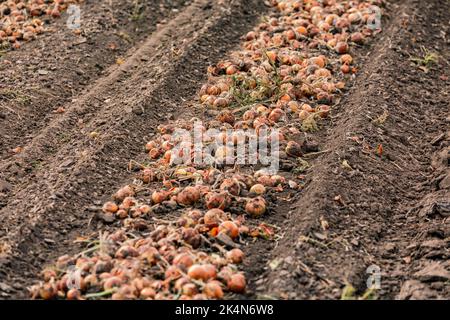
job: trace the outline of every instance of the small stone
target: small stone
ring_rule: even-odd
[[[316,238],[322,241],[326,240],[327,239],[327,235],[317,232],[315,232],[313,233]]]

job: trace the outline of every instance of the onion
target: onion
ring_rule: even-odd
[[[143,214],[145,215],[151,213],[151,207],[147,205],[142,205],[139,207],[139,211]]]
[[[275,63],[277,59],[277,55],[276,52],[272,51],[269,51],[265,54],[267,54],[267,56],[272,63]]]
[[[103,285],[104,290],[107,291],[117,287],[120,287],[122,284],[122,280],[120,277],[114,276],[106,279]]]
[[[193,265],[194,261],[194,260],[191,255],[192,254],[186,253],[181,253],[174,257],[172,264],[186,270]]]
[[[336,21],[335,25],[338,29],[342,29],[347,28],[350,26],[350,21],[347,19],[343,17],[342,18],[338,18]]]
[[[238,237],[239,235],[239,229],[237,225],[234,222],[230,221],[223,221],[219,226],[219,233],[223,233],[227,235],[232,239],[234,239]]]
[[[217,281],[209,281],[204,287],[203,292],[208,298],[213,299],[222,299],[224,295],[221,287],[219,282]]]
[[[120,248],[117,251],[115,255],[116,258],[120,259],[124,259],[128,257],[135,257],[139,256],[139,254],[137,250],[133,247],[128,245],[125,245]]]
[[[81,298],[81,294],[79,290],[75,288],[72,288],[67,292],[66,297],[69,300],[80,300]]]
[[[116,212],[116,216],[120,219],[124,219],[128,217],[128,212],[126,210],[122,209],[121,209]]]
[[[308,35],[308,31],[307,30],[304,26],[299,26],[301,27],[296,28],[297,33],[298,33],[303,36],[307,36]]]
[[[229,195],[228,192],[221,192],[219,193],[215,192],[211,192],[206,195],[205,199],[206,207],[209,209],[218,208],[222,210],[224,210],[229,207],[230,203],[231,205],[231,200]]]
[[[226,282],[230,279],[232,274],[233,274],[233,270],[232,268],[228,266],[224,266],[217,275],[217,278]]]
[[[188,273],[189,278],[197,280],[201,280],[206,281],[208,278],[208,273],[204,265],[194,264],[189,268]]]
[[[62,15],[61,14],[57,7],[55,7],[50,13],[50,15],[54,18],[58,18]]]
[[[305,103],[306,104],[302,104],[301,109],[308,112],[314,112],[314,110],[310,105]]]
[[[227,282],[227,286],[230,291],[236,293],[243,293],[245,290],[246,286],[246,282],[245,278],[242,274],[238,273],[237,274],[233,274]]]
[[[155,265],[158,261],[160,257],[159,251],[156,248],[152,247],[151,247],[146,250],[140,255],[140,259],[146,260],[150,265]]]
[[[328,69],[322,68],[318,68],[314,73],[315,76],[319,78],[331,78],[331,73]]]
[[[182,286],[182,290],[181,290],[183,294],[189,297],[191,297],[195,296],[198,292],[197,286],[195,284],[191,283],[187,283]]]
[[[299,157],[302,155],[301,146],[297,142],[293,141],[289,141],[285,150],[288,155],[294,157]]]
[[[149,151],[149,155],[150,159],[154,160],[158,158],[161,154],[161,152],[159,148],[154,148]]]
[[[266,106],[262,105],[258,105],[256,108],[256,113],[259,115],[266,115],[269,111],[269,110]]]
[[[121,202],[122,201],[127,197],[131,197],[135,195],[134,189],[130,186],[126,186],[122,188],[114,195],[114,199]]]
[[[136,291],[140,292],[143,288],[148,287],[152,284],[151,283],[149,279],[145,278],[136,277],[138,278],[134,278],[131,282],[131,284],[134,288],[135,286]]]
[[[233,148],[229,146],[219,146],[216,150],[214,156],[218,164],[225,164],[231,160],[234,155],[234,148]]]
[[[237,248],[236,248],[227,252],[226,256],[229,261],[234,264],[238,264],[242,263],[244,258],[244,254],[243,251]]]
[[[318,109],[317,111],[320,116],[320,117],[325,118],[327,118],[329,114],[330,110],[330,107],[327,105],[321,105],[316,109]]]
[[[117,212],[119,208],[118,207],[115,203],[110,201],[105,203],[102,208],[103,212],[108,213],[113,213]]]
[[[153,149],[158,147],[158,144],[153,140],[151,141],[150,141],[146,144],[145,148],[147,152],[148,152]]]
[[[321,91],[317,93],[317,98],[318,102],[322,103],[329,104],[332,102],[332,95],[324,91]]]
[[[220,190],[224,191],[228,191],[231,194],[235,196],[239,196],[240,192],[240,187],[239,183],[236,179],[232,179],[226,178],[228,179],[224,179],[224,180],[220,186]]]
[[[198,231],[192,228],[188,228],[183,228],[182,232],[182,236],[183,240],[194,248],[198,248],[201,244],[201,238]]]
[[[289,94],[285,94],[281,96],[280,99],[281,101],[286,102],[290,102],[292,99]]]
[[[148,183],[153,182],[156,178],[155,174],[154,174],[153,170],[147,168],[143,170],[141,175],[141,179],[144,183]]]
[[[176,280],[174,285],[174,289],[180,292],[182,291],[183,286],[189,283],[190,283],[190,278],[186,276],[183,276]]]
[[[216,278],[217,274],[217,270],[215,266],[212,264],[207,264],[203,265],[203,266],[206,273],[206,277],[208,277],[204,280],[207,280]]]
[[[186,205],[191,205],[199,201],[200,197],[200,193],[199,191],[196,187],[188,186],[180,192],[177,196],[177,200],[176,200],[179,204]]]
[[[257,36],[256,32],[252,31],[248,32],[245,38],[247,41],[251,41],[256,39],[257,37]]]
[[[259,114],[253,110],[247,110],[243,115],[242,117],[244,121],[254,120],[257,116]]]
[[[301,110],[299,114],[299,116],[300,120],[304,120],[308,118],[310,116],[310,112],[309,112],[305,110]]]
[[[313,57],[309,59],[309,63],[312,64],[314,64],[320,67],[320,68],[324,68],[326,64],[324,57],[320,56],[318,57]]]
[[[350,64],[354,61],[353,60],[352,56],[348,54],[345,54],[340,57],[340,59],[341,63],[346,64]]]
[[[237,73],[238,72],[238,68],[237,70],[236,66],[232,65],[226,68],[226,74],[229,75],[233,75]]]
[[[126,197],[123,201],[120,207],[123,209],[127,210],[131,208],[136,205],[136,200],[132,197]]]
[[[219,82],[217,85],[219,88],[221,92],[228,92],[230,90],[230,86],[227,83],[223,82]]]
[[[342,68],[340,68],[342,73],[346,74],[350,73],[351,70],[349,65],[347,64],[345,64],[340,67]]]
[[[288,104],[289,111],[295,113],[299,111],[299,103],[295,101],[290,101]]]
[[[160,162],[164,164],[169,164],[171,160],[172,156],[172,152],[170,151],[166,151],[163,156],[163,157]]]
[[[296,39],[296,34],[294,30],[290,29],[291,30],[287,30],[285,33],[285,35],[288,40],[292,40]]]
[[[264,186],[268,186],[269,187],[273,186],[273,183],[270,176],[266,175],[262,175],[258,177],[257,180],[258,183]]]
[[[361,19],[362,18],[360,13],[358,12],[354,12],[349,14],[348,18],[350,22],[351,23],[355,23],[360,21]]]
[[[263,195],[266,191],[266,189],[264,185],[260,184],[255,184],[250,188],[250,192],[257,195]]]
[[[173,149],[174,145],[172,142],[168,141],[164,141],[161,146],[164,151],[168,151],[172,149]]]
[[[145,288],[143,288],[140,292],[140,298],[145,299],[153,299],[155,297],[156,293],[156,292],[153,288],[147,287]]]
[[[97,286],[98,284],[98,279],[96,275],[94,274],[88,274],[84,279],[85,284],[87,288],[92,288]]]
[[[262,215],[266,212],[266,202],[262,197],[258,197],[253,199],[249,199],[245,207],[246,212],[251,216],[254,218],[260,217]]]
[[[223,123],[228,123],[232,125],[234,124],[235,120],[234,114],[229,110],[224,110],[219,113],[219,115],[215,118],[219,121]]]
[[[57,294],[57,291],[56,287],[53,283],[44,283],[40,289],[39,292],[40,297],[45,300],[49,300],[55,298]]]
[[[353,33],[350,38],[351,41],[358,44],[362,44],[364,41],[364,37],[362,33],[358,32],[354,33]]]
[[[271,177],[271,181],[272,180],[274,185],[276,185],[285,184],[286,183],[286,179],[282,176],[278,175],[274,175]]]
[[[203,217],[203,215],[201,211],[199,210],[192,210],[187,213],[187,217],[188,217],[193,220],[193,221],[198,222],[199,219]]]
[[[221,92],[220,88],[218,86],[212,85],[214,86],[210,86],[206,91],[206,92],[208,95],[212,95],[216,96],[220,94]]]
[[[163,202],[164,201],[168,200],[169,196],[170,196],[170,192],[162,190],[160,191],[154,191],[151,197],[153,203],[158,204]]]
[[[215,208],[208,211],[204,216],[204,222],[206,225],[215,226],[219,225],[222,218],[225,214],[221,209],[219,209]]]
[[[165,280],[174,280],[178,279],[181,275],[181,271],[180,270],[177,266],[173,265],[167,268],[165,272]]]
[[[284,116],[284,112],[279,108],[274,108],[276,109],[272,110],[268,117],[269,120],[274,122],[278,122]]]
[[[225,108],[227,107],[229,103],[227,99],[225,98],[218,98],[214,100],[213,105],[216,108]]]
[[[349,49],[349,47],[347,43],[343,42],[338,42],[336,45],[335,49],[337,53],[342,54],[348,53]]]

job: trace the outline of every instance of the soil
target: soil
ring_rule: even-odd
[[[198,115],[200,111],[189,108],[206,76],[206,67],[218,61],[238,45],[240,37],[253,27],[268,8],[260,0],[234,1],[195,0],[191,1],[155,1],[141,8],[137,16],[134,5],[118,0],[110,4],[88,1],[83,7],[82,35],[76,37],[65,26],[64,17],[52,25],[53,31],[0,58],[0,220],[0,298],[28,298],[26,287],[35,282],[42,267],[61,255],[80,250],[73,242],[77,236],[105,230],[107,226],[94,218],[99,207],[119,187],[129,182],[134,175],[126,169],[130,161],[142,159],[142,147],[160,123],[181,116]],[[338,299],[346,286],[353,285],[356,297],[366,294],[369,267],[380,271],[382,287],[373,294],[382,299],[450,299],[450,219],[450,110],[449,106],[450,4],[447,0],[393,0],[388,2],[382,32],[367,46],[356,51],[359,72],[333,111],[333,116],[313,138],[320,146],[320,152],[308,159],[311,168],[305,173],[305,186],[301,193],[273,204],[274,210],[267,220],[280,228],[278,241],[258,241],[247,246],[245,267],[250,288],[243,298]],[[410,58],[423,57],[425,49],[438,54],[438,62],[421,67]],[[52,112],[59,107],[65,108],[63,113]]]

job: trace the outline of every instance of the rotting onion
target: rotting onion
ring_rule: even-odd
[[[257,198],[249,199],[245,207],[246,212],[253,218],[257,218],[263,215],[266,211],[266,201],[261,197],[255,197]]]

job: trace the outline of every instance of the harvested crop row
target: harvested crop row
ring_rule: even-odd
[[[228,59],[208,68],[209,81],[199,91],[199,101],[207,116],[203,119],[181,119],[158,127],[159,134],[145,146],[150,163],[130,165],[130,169],[139,171],[137,178],[132,184],[123,187],[103,206],[102,219],[117,226],[118,230],[102,234],[99,239],[79,238],[78,242],[87,243],[86,249],[78,255],[60,257],[55,266],[44,269],[43,282],[30,288],[33,297],[47,299],[59,298],[76,299],[107,297],[118,299],[222,299],[225,293],[245,293],[246,279],[239,267],[245,255],[240,248],[245,242],[260,237],[273,240],[276,236],[277,228],[257,220],[271,212],[271,204],[300,190],[303,182],[300,167],[304,162],[302,155],[320,150],[309,138],[309,133],[316,131],[329,116],[334,102],[357,70],[350,52],[376,33],[380,1],[331,1],[271,1],[277,12],[276,17],[268,17],[252,31],[245,35],[241,50],[231,53]],[[259,149],[244,157],[236,151],[238,146],[250,144],[264,136],[271,147],[271,159]],[[282,174],[264,168],[265,160],[278,160]],[[199,150],[192,141],[197,132],[201,143],[209,148]],[[182,128],[188,135],[178,135]],[[257,160],[256,164],[250,161],[253,156]]]
[[[52,1],[36,0],[21,1],[19,0],[9,0],[0,4],[0,50],[11,49],[20,49],[22,41],[31,41],[38,35],[46,31],[45,24],[48,23],[50,18],[59,18],[62,12],[66,10],[70,4],[83,2],[78,0],[50,0]]]

